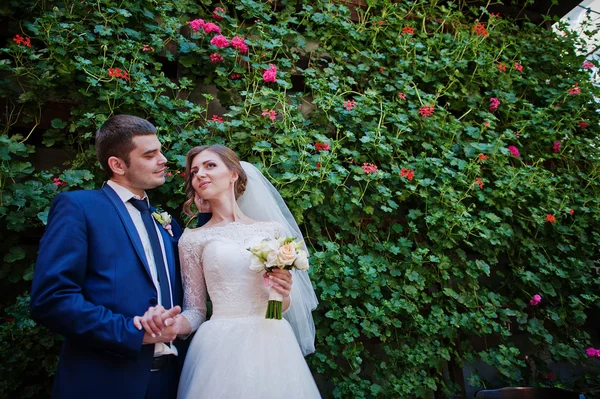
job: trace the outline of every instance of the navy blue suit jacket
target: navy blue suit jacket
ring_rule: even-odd
[[[157,291],[152,281],[142,244],[133,222],[123,202],[112,188],[106,186],[99,190],[70,192],[59,194],[52,203],[45,233],[41,241],[31,292],[31,317],[55,332],[65,336],[53,389],[53,398],[129,398],[144,398],[151,371],[154,345],[142,345],[144,331],[138,331],[133,324],[133,316],[144,314],[149,307],[157,304]],[[181,235],[181,228],[174,220],[172,224],[173,238],[161,227],[172,287],[173,305],[181,305],[183,296],[176,243]]]

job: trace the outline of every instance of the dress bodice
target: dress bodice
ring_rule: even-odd
[[[256,316],[264,316],[268,302],[268,290],[263,283],[263,276],[249,269],[251,253],[246,249],[265,238],[278,238],[284,236],[283,226],[274,222],[260,222],[249,224],[234,222],[226,225],[185,230],[179,242],[179,248],[184,290],[184,305],[183,314],[190,322],[194,332],[206,318],[206,294],[211,298],[213,315],[211,319]]]

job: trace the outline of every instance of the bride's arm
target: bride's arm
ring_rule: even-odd
[[[187,338],[192,332],[196,331],[199,327],[206,319],[206,285],[204,277],[203,268],[199,249],[196,242],[196,248],[180,244],[179,251],[181,266],[182,280],[184,295],[183,312],[177,317],[178,327],[178,335],[183,339]]]

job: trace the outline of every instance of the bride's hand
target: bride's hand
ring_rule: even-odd
[[[268,274],[269,278],[273,284],[272,283],[272,288],[283,296],[284,298],[289,297],[291,291],[292,283],[292,278],[290,270],[283,270],[275,268],[270,272]]]
[[[200,198],[197,193],[195,193],[194,200],[194,202],[197,208],[200,213],[209,213],[211,212],[211,208],[210,204],[206,201]]]
[[[139,330],[143,329],[153,337],[162,335],[162,331],[172,323],[174,317],[181,313],[181,306],[176,306],[168,310],[167,310],[159,304],[158,306],[149,308],[143,316],[135,316],[133,320],[135,327]]]

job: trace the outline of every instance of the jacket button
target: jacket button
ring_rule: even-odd
[[[150,305],[153,306],[157,305],[157,299],[156,297],[152,297],[149,301]]]

